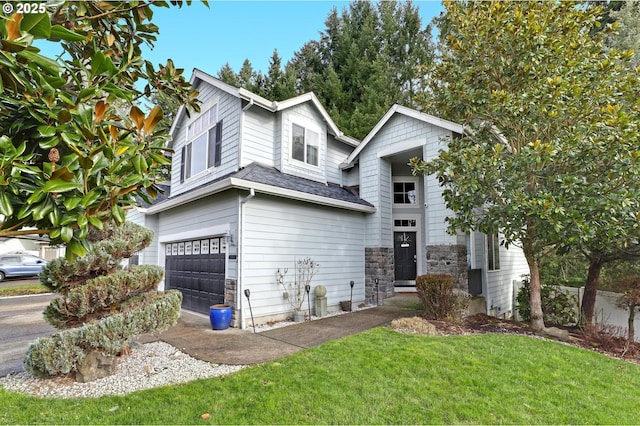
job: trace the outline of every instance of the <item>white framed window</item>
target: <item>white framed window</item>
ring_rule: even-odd
[[[417,204],[417,186],[415,181],[393,181],[393,203],[397,205],[413,205]]]
[[[294,123],[292,126],[292,136],[291,155],[292,159],[314,166],[319,166],[320,140],[319,132],[310,129]]]
[[[496,233],[487,235],[487,245],[488,267],[488,271],[493,271],[500,270],[500,259],[499,254],[500,244],[499,235]]]
[[[218,105],[215,104],[200,114],[192,121],[188,124],[187,129],[186,142],[182,149],[181,176],[181,182],[206,170],[220,165],[221,161],[222,131],[222,120],[218,120]]]

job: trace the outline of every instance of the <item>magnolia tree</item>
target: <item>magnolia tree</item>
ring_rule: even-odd
[[[168,7],[170,3],[162,1],[79,2],[51,1],[37,4],[37,13],[3,15],[0,19],[0,212],[4,218],[0,225],[0,236],[13,236],[30,233],[48,234],[53,243],[66,244],[68,257],[83,256],[89,244],[86,237],[90,227],[101,228],[105,221],[124,222],[126,208],[136,203],[136,196],[154,198],[158,191],[157,184],[163,168],[169,165],[166,131],[156,131],[156,124],[162,119],[162,110],[155,106],[147,115],[133,104],[143,96],[159,91],[197,110],[196,94],[170,60],[159,68],[142,58],[142,44],[152,45],[159,28],[151,22],[154,7]],[[37,39],[58,43],[64,52],[55,59],[43,55],[34,44]]]
[[[598,25],[599,8],[584,8],[568,2],[445,2],[446,14],[441,21],[441,56],[432,86],[437,112],[465,124],[465,135],[450,142],[447,149],[429,164],[414,158],[412,162],[416,173],[435,173],[444,187],[444,199],[455,215],[447,219],[452,230],[477,230],[488,233],[501,231],[504,245],[521,245],[531,273],[531,324],[536,331],[544,330],[540,293],[539,261],[547,249],[560,243],[584,244],[594,241],[601,229],[622,239],[634,231],[638,218],[638,188],[630,182],[637,180],[640,167],[640,145],[638,139],[638,75],[625,65],[633,53],[604,49],[603,40],[610,28],[591,36],[591,29]]]

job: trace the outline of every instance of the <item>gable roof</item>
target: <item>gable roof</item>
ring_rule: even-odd
[[[193,86],[199,81],[205,82],[221,90],[241,99],[248,101],[251,105],[255,105],[272,112],[278,112],[301,104],[309,101],[316,109],[327,124],[329,131],[337,140],[353,147],[359,146],[360,141],[344,134],[337,126],[331,118],[314,93],[311,92],[278,102],[269,100],[243,88],[237,88],[226,83],[196,68],[195,68],[189,83]],[[185,107],[181,106],[170,129],[170,135],[173,137],[178,122],[180,122],[185,111]]]
[[[462,134],[463,132],[463,126],[453,122],[409,108],[396,104],[394,104],[389,110],[369,133],[349,156],[342,166],[343,168],[347,168],[353,165],[353,162],[359,154],[367,145],[379,132],[392,117],[395,114],[401,114],[454,132]]]
[[[321,205],[368,213],[372,213],[376,211],[374,206],[347,189],[336,184],[326,184],[282,173],[275,168],[252,163],[242,169],[190,190],[157,203],[147,209],[146,214],[155,214],[212,195],[234,188],[252,191],[259,193]]]

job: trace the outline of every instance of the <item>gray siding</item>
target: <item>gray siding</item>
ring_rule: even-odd
[[[513,292],[514,290],[513,281],[522,281],[522,274],[529,274],[529,269],[524,254],[520,248],[512,245],[507,249],[503,246],[500,247],[500,270],[494,271],[488,271],[486,263],[484,267],[486,272],[487,282],[487,305],[488,309],[495,308],[498,316],[505,314],[509,317],[513,314],[514,307],[513,302]],[[486,241],[485,246],[486,251]]]
[[[308,102],[286,109],[279,114],[281,119],[281,158],[280,171],[289,174],[321,182],[327,182],[326,172],[327,156],[327,129],[322,117],[311,103]],[[293,123],[306,127],[310,125],[311,129],[319,133],[319,163],[318,167],[310,166],[291,158],[292,132],[292,127]]]
[[[175,240],[224,235],[224,229],[229,229],[235,239],[238,234],[238,196],[237,191],[231,190],[220,194],[202,199],[159,213],[159,236],[164,240],[171,237]],[[237,278],[237,261],[228,260],[227,267],[227,278]],[[164,244],[159,244],[158,264],[164,267]],[[237,254],[237,241],[226,249],[228,254]],[[220,229],[215,235],[205,233],[212,228]],[[184,238],[180,235],[194,235]]]
[[[139,258],[139,264],[148,264],[155,265],[158,261],[158,242],[159,234],[157,217],[153,216],[147,216],[142,212],[140,208],[134,208],[127,211],[126,220],[133,223],[143,226],[153,231],[154,233],[153,239],[149,246],[143,250],[138,254]]]
[[[337,310],[338,301],[349,299],[349,280],[355,281],[353,296],[354,303],[364,301],[364,226],[361,213],[310,205],[299,202],[285,202],[281,199],[258,195],[244,205],[244,224],[242,241],[243,289],[250,289],[253,312],[256,317],[265,317],[275,315],[289,315],[293,310],[282,296],[282,287],[275,282],[277,268],[288,268],[287,281],[294,278],[294,260],[309,257],[318,262],[320,267],[311,284],[312,304],[313,310],[313,287],[323,284],[327,289],[327,300],[330,310]]]
[[[200,92],[199,98],[205,106],[218,100],[218,120],[223,120],[221,165],[191,178],[182,183],[180,181],[182,155],[181,150],[186,142],[186,130],[189,119],[185,114],[176,130],[173,143],[174,150],[171,180],[173,196],[177,195],[232,172],[238,170],[238,148],[240,133],[241,100],[206,83],[202,83],[197,88]]]
[[[435,157],[444,145],[440,143],[440,138],[451,133],[447,130],[401,114],[395,114],[367,145],[360,155],[360,163],[359,167],[361,196],[379,209],[375,214],[368,217],[367,227],[371,230],[380,230],[379,234],[375,232],[368,232],[367,239],[367,246],[392,246],[391,215],[392,201],[390,192],[391,184],[391,166],[388,160],[380,157],[379,153],[394,145],[408,141],[424,141],[423,149],[426,157]],[[427,212],[427,233],[426,244],[439,244],[446,243],[455,244],[455,238],[446,234],[446,225],[443,220],[446,215],[440,189],[435,179],[427,178],[424,188],[424,199],[428,205]]]
[[[339,166],[345,161],[354,148],[336,140],[332,135],[327,135],[327,154],[326,171],[327,181],[338,184],[347,185],[342,180],[342,173]]]
[[[244,115],[242,149],[242,167],[254,162],[260,163],[272,167],[276,167],[276,152],[275,148],[276,132],[276,125],[277,123],[275,114],[269,112],[259,107],[253,106]]]

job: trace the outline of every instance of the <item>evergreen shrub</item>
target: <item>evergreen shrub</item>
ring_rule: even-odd
[[[561,290],[558,285],[551,283],[542,283],[541,290],[541,298],[544,321],[559,325],[565,325],[576,324],[578,320],[577,309],[578,304],[577,297],[572,295],[567,291]],[[530,295],[530,280],[528,275],[523,275],[523,285],[518,292],[516,299],[517,304],[516,308],[522,320],[528,322],[531,318]]]
[[[176,323],[179,316],[182,294],[176,291],[160,292],[155,290],[163,275],[163,269],[157,266],[146,265],[123,267],[121,261],[142,250],[152,241],[153,232],[132,222],[118,226],[113,223],[105,223],[102,229],[92,229],[86,238],[92,244],[85,257],[72,261],[63,258],[55,259],[45,267],[40,277],[44,285],[59,294],[44,311],[45,320],[62,331],[48,338],[40,339],[31,346],[25,360],[25,369],[35,375],[44,376],[66,374],[77,371],[88,352],[95,350],[107,356],[115,356],[128,346],[131,339],[140,334],[164,330]]]

